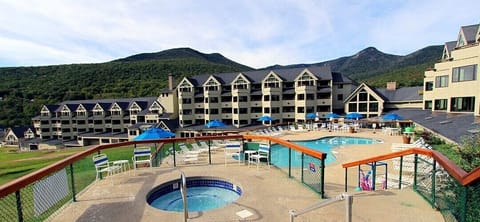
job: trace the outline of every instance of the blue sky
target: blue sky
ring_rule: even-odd
[[[373,1],[304,0],[241,1],[185,0],[166,1],[160,0],[111,0],[105,1],[91,0],[0,0],[0,67],[51,65],[60,64],[105,62],[139,53],[160,51],[180,47],[189,47],[205,53],[217,52],[235,61],[252,67],[259,68],[277,64],[313,63],[353,55],[366,47],[373,46],[387,54],[405,55],[430,45],[438,45],[456,39],[460,26],[480,23],[477,1],[408,0],[392,1],[387,0]]]

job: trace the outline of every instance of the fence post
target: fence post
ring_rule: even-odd
[[[18,220],[19,222],[23,222],[23,217],[22,206],[21,201],[20,190],[16,190],[18,191],[15,191],[16,200],[17,210],[17,214]]]
[[[401,189],[402,187],[401,188],[402,184],[402,174],[403,168],[402,170],[403,166],[403,156],[400,156],[400,162],[399,177],[399,181],[398,188]]]
[[[463,187],[462,189],[461,200],[460,215],[460,222],[465,222],[467,217],[466,218],[467,212],[467,206],[468,188],[467,186],[459,185]]]
[[[431,187],[432,197],[432,203],[431,201],[432,208],[435,208],[436,196],[436,192],[435,188],[436,184],[436,161],[434,158],[433,163],[433,168],[432,172],[433,172],[431,177],[432,181]]]
[[[76,193],[75,188],[74,177],[73,164],[70,164],[70,177],[71,181],[72,197],[72,201],[75,202],[76,202]]]
[[[172,146],[173,155],[173,159],[174,167],[176,167],[176,152],[175,141],[173,141]]]
[[[211,140],[208,140],[208,151],[209,161],[209,165],[211,165]]]
[[[324,181],[325,165],[325,159],[321,159],[321,165],[320,169],[321,173],[321,178],[320,187],[321,197],[323,200],[324,196],[324,183],[325,179]]]
[[[289,179],[291,176],[291,161],[292,163],[291,158],[291,148],[287,148],[289,149],[289,160],[288,173]]]
[[[344,192],[347,192],[348,186],[347,187],[348,181],[348,169],[346,166],[345,171],[345,179],[344,177],[345,183],[343,184],[345,184],[344,188]]]
[[[417,191],[417,182],[418,166],[418,154],[415,154],[414,157],[414,179],[413,190],[416,191]]]
[[[301,158],[301,182],[304,183],[304,154],[302,151]]]

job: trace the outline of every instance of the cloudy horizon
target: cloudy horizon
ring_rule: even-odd
[[[278,1],[200,1],[190,0],[168,1],[90,1],[68,1],[56,0],[34,1],[16,1],[0,0],[0,20],[3,24],[0,28],[0,67],[54,65],[61,64],[106,62],[136,54],[156,52],[174,48],[187,47],[206,53],[219,53],[236,62],[255,68],[260,68],[278,64],[283,65],[303,63],[315,63],[352,55],[368,47],[374,47],[386,54],[405,55],[428,46],[442,44],[456,39],[461,26],[480,23],[474,1],[465,1],[460,5],[454,1],[391,1],[363,2],[324,0]]]

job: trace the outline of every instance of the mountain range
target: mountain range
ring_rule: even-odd
[[[41,106],[45,104],[56,104],[62,101],[71,100],[157,96],[163,88],[167,87],[167,75],[172,73],[177,81],[186,76],[227,72],[236,72],[254,70],[254,69],[226,58],[218,53],[206,54],[190,48],[177,48],[154,53],[143,53],[103,63],[87,64],[75,64],[31,67],[12,67],[0,68],[0,125],[10,126],[31,124],[31,118],[39,114]],[[402,86],[422,85],[423,81],[423,74],[426,68],[430,67],[441,58],[443,46],[430,46],[404,56],[385,54],[372,47],[367,48],[354,55],[312,64],[296,64],[285,66],[274,65],[263,69],[274,69],[329,65],[333,71],[341,72],[359,82],[366,82],[374,86],[384,86],[387,81],[397,81]]]

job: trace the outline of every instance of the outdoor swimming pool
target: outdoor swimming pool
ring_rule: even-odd
[[[382,142],[375,139],[366,138],[350,137],[324,137],[319,139],[302,141],[291,141],[291,142],[313,149],[327,154],[327,157],[325,161],[326,164],[329,164],[335,161],[334,155],[332,152],[332,148],[345,145],[364,144],[373,144]],[[272,145],[271,152],[271,163],[279,167],[284,167],[288,166],[288,161],[289,149],[281,145],[275,144],[277,145]],[[292,166],[301,166],[301,153],[296,151],[292,150]]]
[[[187,206],[189,212],[200,211],[205,211],[213,209],[220,208],[229,204],[236,200],[241,196],[242,192],[241,188],[229,182],[219,178],[203,177],[195,177],[191,178],[187,178]],[[182,212],[184,208],[180,187],[180,181],[178,180],[167,182],[154,188],[147,196],[147,201],[150,206],[161,210]]]

